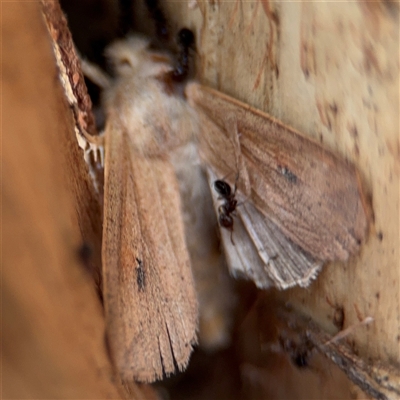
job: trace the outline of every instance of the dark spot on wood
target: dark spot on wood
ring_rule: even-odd
[[[314,346],[306,337],[301,336],[299,341],[286,338],[281,335],[278,338],[281,347],[289,356],[291,361],[297,368],[301,369],[309,367],[309,362]]]
[[[77,251],[77,254],[78,258],[83,265],[84,266],[90,271],[90,266],[89,268],[91,257],[92,259],[93,252],[91,247],[88,243],[84,242],[79,247]]]
[[[102,278],[100,268],[100,266],[97,266],[95,260],[93,256],[93,249],[91,245],[87,242],[83,242],[76,251],[76,255],[79,261],[86,272],[90,274],[94,282],[98,296],[101,302],[103,302],[102,285]]]
[[[383,238],[383,234],[380,230],[377,234],[377,237],[380,242],[382,242]]]
[[[278,13],[276,11],[272,11],[271,14],[272,19],[276,26],[277,24],[277,27],[280,23],[280,21]]]
[[[335,308],[335,309],[333,317],[333,323],[339,330],[343,330],[344,323],[345,317],[344,311],[343,307],[339,307],[339,306]]]
[[[109,359],[112,360],[113,358],[113,356],[109,340],[108,336],[105,332],[104,335],[104,341],[105,345],[106,353]]]
[[[378,291],[375,295],[376,299],[380,300],[378,299],[380,299],[380,294]]]

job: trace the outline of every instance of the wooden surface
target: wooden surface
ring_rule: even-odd
[[[347,339],[351,341],[354,351],[371,364],[382,363],[398,367],[400,338],[399,241],[399,189],[400,155],[399,128],[399,5],[394,2],[354,2],[350,3],[242,1],[199,1],[181,4],[167,2],[165,6],[176,28],[186,26],[195,30],[197,38],[197,71],[199,81],[267,112],[317,140],[336,153],[350,160],[358,167],[366,192],[372,199],[373,215],[369,237],[360,254],[346,263],[333,263],[326,266],[315,283],[308,289],[293,289],[276,295],[313,318],[319,325],[332,334],[338,330],[333,321],[338,309],[344,312],[343,328],[348,327],[368,316],[374,317],[374,323],[356,329]]]
[[[2,273],[1,392],[2,398],[124,398],[128,395],[123,391],[113,370],[106,347],[104,317],[101,303],[91,274],[100,261],[101,213],[99,200],[89,179],[86,166],[76,140],[71,109],[67,105],[60,83],[50,40],[38,2],[2,3]],[[129,397],[138,399],[146,397],[137,385],[131,384]],[[78,253],[84,243],[91,248],[92,252]]]
[[[369,237],[360,254],[348,262],[327,265],[311,288],[272,293],[273,298],[291,303],[293,308],[308,315],[327,332],[333,334],[369,316],[375,318],[372,324],[356,328],[346,340],[365,362],[371,366],[398,367],[400,335],[399,244],[399,181],[400,163],[399,122],[399,7],[393,2],[327,3],[190,1],[162,3],[175,28],[186,26],[195,30],[197,39],[197,75],[201,82],[265,111],[321,142],[328,148],[355,163],[359,170],[367,193],[372,199],[373,216]],[[3,397],[57,397],[94,398],[121,397],[111,379],[112,373],[104,343],[104,325],[101,308],[92,283],[76,256],[76,251],[85,239],[99,246],[98,239],[98,204],[88,182],[72,128],[72,117],[63,99],[45,27],[41,20],[38,3],[4,3],[2,9],[3,56],[2,61],[3,96],[2,101],[2,207],[3,211],[2,260],[2,364]],[[261,382],[283,382],[261,390],[272,398],[335,398],[334,388],[341,384],[340,397],[366,399],[365,395],[325,361],[316,360],[317,367],[305,372],[272,357],[264,372],[251,363],[241,364],[241,378],[253,388]],[[132,396],[141,397],[140,389],[132,384]],[[395,373],[390,382],[398,388],[399,380]]]

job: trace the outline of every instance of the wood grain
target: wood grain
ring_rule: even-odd
[[[107,353],[103,311],[89,268],[100,268],[100,252],[101,229],[101,214],[98,199],[92,185],[75,136],[72,113],[67,104],[60,84],[50,40],[43,18],[39,2],[27,3],[16,2],[2,4],[2,185],[2,354],[2,396],[6,398],[123,398],[128,397],[116,378]],[[93,249],[92,256],[81,258],[78,250],[84,242]],[[142,390],[136,386],[129,397],[144,398]]]
[[[370,235],[360,254],[345,264],[333,263],[327,266],[309,290],[295,289],[279,294],[284,301],[289,301],[310,316],[327,331],[333,333],[337,329],[333,322],[336,307],[343,307],[345,328],[368,316],[374,316],[375,322],[367,328],[357,330],[352,337],[355,349],[361,357],[377,363],[390,364],[398,360],[400,335],[399,218],[399,190],[400,156],[398,113],[399,107],[399,36],[399,8],[397,3],[377,2],[335,3],[311,2],[300,3],[263,1],[243,2],[199,1],[190,9],[186,4],[166,3],[165,8],[175,27],[187,26],[195,30],[197,41],[197,68],[199,81],[264,111],[320,142],[324,146],[354,163],[361,176],[366,192],[372,199],[374,222]]]

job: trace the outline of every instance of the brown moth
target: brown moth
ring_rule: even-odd
[[[206,182],[200,168],[201,163],[205,166],[216,215],[222,211],[232,219],[232,230],[220,229],[228,263],[233,274],[252,279],[260,288],[275,287],[283,289],[297,285],[305,287],[315,278],[325,260],[344,260],[358,251],[367,229],[365,204],[355,167],[325,150],[320,145],[271,117],[214,90],[192,83],[186,85],[185,92],[188,102],[178,95],[170,80],[172,68],[166,55],[148,51],[148,42],[142,38],[131,38],[112,45],[108,53],[116,68],[117,78],[105,91],[105,106],[107,117],[105,132],[105,169],[103,247],[104,300],[111,352],[123,379],[151,382],[186,366],[195,343],[198,318],[197,303],[190,263],[209,262],[212,252],[206,245],[216,219],[209,216]],[[229,210],[221,208],[221,200],[213,187],[216,180],[225,177],[232,187],[238,175],[237,204]]]

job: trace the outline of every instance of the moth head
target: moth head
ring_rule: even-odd
[[[149,47],[150,42],[147,38],[135,36],[119,41],[117,41],[110,45],[106,50],[106,55],[111,62],[118,76],[130,76],[132,75],[146,77],[153,76],[157,76],[171,70],[170,59],[164,54],[151,51]]]

